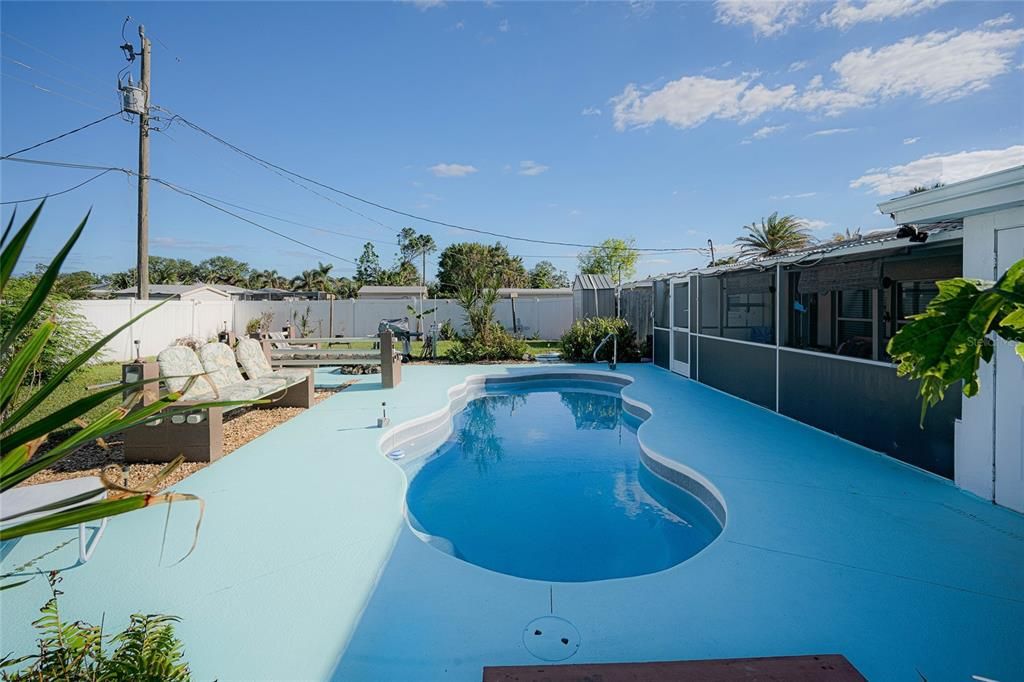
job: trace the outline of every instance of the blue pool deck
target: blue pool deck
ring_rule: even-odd
[[[197,511],[194,505],[173,506],[162,567],[159,562],[166,506],[113,518],[91,562],[63,572],[63,614],[121,628],[131,612],[175,613],[196,680],[479,680],[483,665],[537,664],[521,640],[527,622],[552,613],[575,624],[582,639],[578,653],[566,663],[842,653],[870,680],[970,680],[972,674],[1004,682],[1024,679],[1024,517],[963,493],[947,481],[649,365],[622,365],[619,372],[636,380],[622,394],[651,408],[653,415],[638,431],[644,446],[705,476],[724,497],[728,518],[722,534],[701,553],[676,567],[651,575],[589,583],[545,583],[510,577],[469,565],[422,543],[404,523],[404,474],[379,451],[382,431],[373,427],[385,399],[394,424],[442,411],[450,390],[472,375],[554,371],[572,366],[414,366],[403,367],[404,383],[386,392],[372,375],[189,478],[175,489],[200,495],[207,503],[198,549],[182,563],[173,563],[188,548]],[[2,653],[29,653],[35,636],[29,625],[48,596],[46,581],[40,576],[27,585],[0,593]],[[5,573],[78,534],[65,531],[23,539],[2,561]],[[36,563],[42,569],[72,566],[78,555],[74,541]]]

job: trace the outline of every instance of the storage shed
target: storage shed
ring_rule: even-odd
[[[575,279],[572,287],[574,320],[595,317],[614,317],[616,313],[616,288],[612,280],[608,275],[600,274],[578,274]]]

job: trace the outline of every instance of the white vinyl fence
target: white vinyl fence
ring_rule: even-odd
[[[299,328],[299,318],[306,314],[311,336],[376,336],[379,320],[408,317],[414,330],[416,325],[408,307],[431,312],[423,318],[425,327],[435,321],[440,324],[448,320],[459,330],[465,325],[464,311],[451,299],[405,299],[367,300],[351,299],[332,301],[171,301],[122,332],[107,345],[103,359],[110,361],[128,361],[136,356],[135,342],[139,341],[139,354],[152,357],[179,338],[191,336],[206,341],[227,328],[242,336],[249,321],[267,311],[273,314],[272,331],[278,331],[291,324]],[[522,336],[557,340],[572,324],[572,297],[519,298],[515,300],[515,327]],[[76,301],[77,311],[104,335],[158,302],[130,300],[102,300],[98,301]],[[495,307],[496,318],[508,331],[514,329],[512,300],[502,298]]]

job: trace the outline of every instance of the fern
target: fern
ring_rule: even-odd
[[[62,593],[57,587],[61,579],[56,572],[50,572],[49,579],[52,596],[40,610],[42,615],[32,624],[40,633],[38,642],[39,652],[17,658],[6,657],[0,661],[0,669],[17,668],[30,661],[30,665],[14,672],[2,671],[3,681],[26,682],[44,680],[62,682],[183,682],[191,679],[190,667],[184,660],[183,645],[174,633],[174,624],[181,620],[174,616],[133,614],[126,630],[109,638],[109,643],[117,646],[109,658],[103,649],[104,639],[102,628],[80,621],[64,622],[59,607],[59,598]]]

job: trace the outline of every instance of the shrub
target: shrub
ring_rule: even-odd
[[[80,680],[101,680],[113,682],[172,682],[192,679],[189,667],[183,660],[183,645],[174,632],[174,625],[179,619],[172,616],[133,614],[126,630],[105,638],[116,648],[108,656],[103,647],[105,637],[101,627],[80,621],[64,622],[60,612],[58,599],[62,592],[56,588],[60,580],[55,570],[49,574],[52,596],[41,609],[42,616],[32,624],[39,632],[38,653],[14,659],[7,657],[0,661],[0,668],[15,667],[31,660],[31,665],[15,672],[3,672],[3,679],[13,682],[30,682],[38,680],[59,680],[63,682],[76,682]]]
[[[618,362],[637,362],[641,356],[641,349],[637,341],[635,333],[627,321],[619,318],[590,318],[575,321],[568,331],[560,338],[562,359],[574,362],[593,362],[593,353],[600,342],[610,333],[618,333]],[[607,361],[611,359],[614,345],[610,341],[602,349],[597,359]]]
[[[76,312],[74,303],[64,295],[51,290],[38,308],[34,316],[13,341],[17,348],[24,345],[38,326],[46,319],[54,320],[56,325],[48,343],[30,371],[25,374],[25,384],[34,384],[51,376],[73,358],[91,346],[101,335],[96,328],[87,321],[85,317]],[[14,323],[18,314],[35,290],[40,280],[39,275],[28,275],[10,279],[5,286],[0,304],[0,338],[6,338]],[[12,356],[7,353],[0,361],[0,373],[6,373]],[[93,359],[94,363],[102,358],[98,354]]]
[[[500,361],[530,359],[530,347],[523,341],[512,336],[497,323],[493,323],[485,333],[456,338],[447,351],[446,356],[449,361],[457,363],[467,363],[483,361]]]
[[[258,317],[254,317],[247,322],[245,330],[247,335],[255,335],[261,331],[261,319]]]
[[[457,336],[457,332],[451,320],[447,319],[440,325],[439,332],[440,340],[454,340]]]

